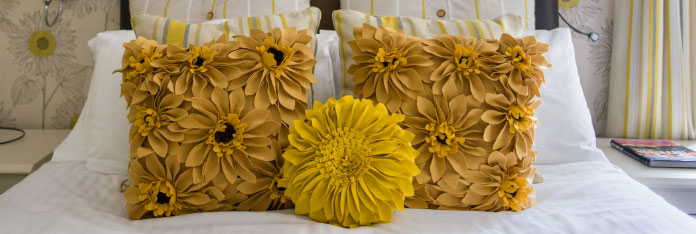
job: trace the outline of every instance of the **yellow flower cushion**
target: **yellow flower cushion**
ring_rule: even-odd
[[[123,73],[122,93],[130,109],[128,120],[132,124],[129,137],[130,145],[130,187],[124,195],[127,201],[126,207],[132,219],[176,215],[196,212],[230,210],[264,210],[291,207],[291,203],[276,186],[280,177],[281,147],[287,144],[288,127],[294,120],[303,119],[307,103],[306,93],[312,83],[316,82],[311,70],[316,61],[307,45],[312,38],[307,30],[297,31],[293,28],[275,28],[269,32],[252,29],[251,36],[235,35],[235,41],[228,41],[225,36],[202,45],[183,48],[172,44],[164,45],[141,37],[126,44],[121,68],[116,71]]]
[[[342,70],[342,77],[336,77],[335,84],[342,86],[342,93],[336,95],[353,95],[356,85],[353,81],[353,74],[349,73],[348,68],[357,61],[353,59],[355,54],[352,50],[348,42],[360,37],[353,32],[356,27],[362,27],[364,23],[377,27],[383,26],[397,30],[403,30],[406,36],[417,37],[427,39],[446,34],[473,37],[480,39],[497,39],[502,33],[506,33],[516,36],[520,36],[522,32],[523,26],[521,18],[518,16],[510,14],[503,15],[493,20],[447,20],[423,19],[418,17],[374,16],[360,12],[351,10],[338,10],[333,12],[333,19],[334,27],[339,37],[339,51],[341,56]]]
[[[344,227],[354,227],[381,222],[390,222],[393,209],[403,210],[405,196],[413,196],[412,177],[420,172],[413,162],[418,153],[409,143],[415,136],[397,125],[405,118],[400,114],[390,114],[383,104],[373,105],[372,101],[364,99],[355,99],[351,96],[346,96],[338,100],[332,98],[325,104],[316,102],[313,109],[307,111],[307,120],[303,121],[298,120],[290,130],[289,138],[291,143],[283,155],[285,162],[282,168],[283,176],[281,183],[286,189],[284,193],[294,201],[296,214],[308,215],[311,219]]]
[[[533,203],[534,193],[530,183],[535,170],[531,165],[537,154],[532,148],[537,121],[533,112],[541,103],[538,90],[544,81],[543,69],[550,66],[543,56],[548,50],[548,44],[538,43],[534,37],[515,38],[507,34],[502,34],[499,40],[483,40],[464,36],[446,35],[424,40],[406,36],[404,31],[364,24],[359,28],[354,29],[356,39],[348,42],[356,62],[347,69],[356,84],[356,95],[360,98],[366,98],[385,104],[392,113],[403,113],[406,117],[401,125],[416,136],[410,143],[420,152],[416,162],[421,171],[413,181],[415,196],[407,198],[406,205],[412,208],[461,209],[496,211],[512,210],[517,211],[530,207]]]
[[[299,31],[308,29],[312,38],[314,38],[320,22],[321,13],[319,9],[315,7],[311,7],[304,10],[296,11],[287,13],[253,17],[242,17],[223,20],[216,20],[217,23],[188,23],[175,19],[154,15],[141,14],[133,16],[131,20],[136,36],[154,40],[160,44],[174,44],[180,47],[186,47],[190,45],[200,45],[209,41],[217,39],[223,35],[227,35],[230,41],[234,35],[250,35],[251,29],[257,29],[265,31],[270,31],[274,28],[279,28],[283,29],[293,27]],[[311,45],[313,49],[314,40]]]

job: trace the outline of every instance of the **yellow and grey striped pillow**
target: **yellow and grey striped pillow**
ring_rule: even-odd
[[[348,95],[352,95],[355,85],[352,80],[352,75],[347,73],[347,69],[354,62],[353,57],[353,53],[347,42],[355,39],[353,32],[355,27],[361,27],[364,22],[377,27],[383,26],[404,31],[406,35],[427,39],[434,38],[440,35],[459,35],[473,37],[480,39],[498,39],[504,33],[517,37],[521,36],[523,25],[521,17],[513,14],[505,14],[493,20],[446,20],[424,19],[416,17],[372,16],[361,12],[350,10],[338,10],[333,12],[333,22],[339,38],[339,50],[341,58],[341,66],[342,76],[335,77],[335,83],[342,91],[341,96]]]
[[[493,19],[502,15],[509,13],[515,14],[521,16],[523,24],[525,30],[534,30],[534,0],[340,0],[341,9],[346,9],[364,12],[376,16],[407,16],[425,19],[438,19],[442,20],[461,19]]]
[[[267,32],[277,27],[281,28],[294,27],[298,30],[309,29],[313,39],[311,46],[313,49],[316,42],[315,36],[321,16],[319,8],[311,7],[305,10],[282,14],[270,15],[254,17],[247,17],[219,20],[215,21],[219,23],[203,23],[187,24],[179,20],[153,15],[137,15],[133,17],[132,21],[135,34],[156,41],[161,44],[173,44],[182,47],[186,47],[190,44],[197,45],[203,44],[218,38],[226,33],[231,41],[234,35],[249,35],[251,28],[260,29]]]
[[[286,13],[297,11],[310,7],[310,0],[216,0],[215,6],[213,11],[215,19],[242,17],[247,17],[273,14]]]
[[[142,14],[146,14],[157,15],[174,19],[188,23],[199,23],[208,20],[207,13],[215,9],[215,0],[129,0],[129,5],[131,16]]]

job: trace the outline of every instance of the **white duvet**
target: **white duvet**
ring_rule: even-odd
[[[394,213],[392,222],[353,229],[346,229],[326,224],[314,222],[303,216],[294,215],[292,210],[265,212],[223,212],[194,214],[136,221],[129,220],[124,206],[125,200],[117,190],[125,176],[105,175],[84,170],[84,162],[49,162],[18,184],[0,196],[0,233],[169,233],[173,232],[194,233],[692,233],[696,232],[696,220],[683,213],[609,163],[603,162],[585,162],[544,166],[538,166],[545,179],[543,183],[535,185],[537,192],[537,204],[533,208],[518,212],[488,212],[421,210],[408,209]]]

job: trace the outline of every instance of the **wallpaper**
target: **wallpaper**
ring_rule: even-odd
[[[55,26],[48,27],[44,18],[44,0],[0,0],[0,106],[0,126],[8,126],[24,128],[69,128],[71,123],[75,121],[85,101],[93,66],[93,60],[86,42],[100,31],[118,29],[119,11],[119,0],[64,0],[63,11]],[[53,19],[58,9],[59,0],[54,0],[49,11],[49,19]]]
[[[570,24],[584,32],[595,32],[599,33],[601,37],[599,42],[593,42],[588,39],[586,35],[573,32],[573,41],[580,78],[582,86],[592,117],[594,127],[597,135],[602,135],[606,126],[607,106],[609,87],[609,81],[613,33],[613,17],[614,1],[598,0],[559,0],[559,12],[566,18]],[[561,20],[561,27],[567,27],[567,25]]]

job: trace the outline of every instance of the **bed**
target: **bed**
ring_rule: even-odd
[[[67,139],[60,152],[62,160],[54,160],[45,164],[38,170],[0,196],[0,233],[248,233],[526,233],[696,233],[696,220],[683,213],[643,185],[632,179],[620,169],[608,162],[593,143],[594,135],[590,126],[582,125],[585,131],[592,134],[583,141],[570,141],[561,146],[539,146],[543,148],[562,148],[557,158],[584,158],[588,160],[552,161],[537,162],[538,171],[544,178],[543,183],[536,184],[536,204],[533,208],[518,212],[488,212],[411,209],[394,213],[392,222],[351,229],[347,229],[311,221],[308,217],[295,215],[292,210],[285,210],[265,212],[223,212],[191,214],[173,217],[131,221],[124,207],[126,201],[118,190],[121,183],[128,176],[103,174],[85,169],[86,162],[69,150],[69,146],[82,143],[74,137]],[[557,8],[537,0],[537,29],[552,29],[558,25],[553,22]],[[325,14],[338,7],[335,1],[317,1]],[[559,130],[547,127],[539,133],[549,135]],[[554,100],[549,100],[545,108],[554,108]],[[556,29],[561,31],[569,38],[569,30]],[[559,66],[555,72],[564,72],[565,67]],[[129,19],[125,10],[122,18]],[[579,105],[586,105],[583,98]],[[560,83],[548,85],[565,85]]]

